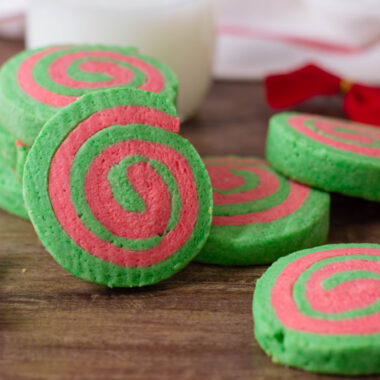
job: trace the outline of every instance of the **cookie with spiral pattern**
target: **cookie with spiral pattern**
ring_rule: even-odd
[[[372,244],[338,244],[322,246],[296,252],[280,259],[273,264],[256,283],[253,304],[254,329],[256,338],[261,346],[274,362],[315,372],[350,375],[359,375],[380,373],[380,245]]]
[[[155,59],[138,54],[135,48],[98,45],[80,45],[78,46],[52,46],[24,51],[16,55],[4,64],[0,71],[0,121],[16,139],[27,145],[31,145],[44,124],[61,109],[77,100],[81,96],[87,93],[102,89],[119,87],[128,88],[135,88],[161,94],[174,103],[176,100],[178,83],[175,75],[170,68]]]
[[[212,157],[204,159],[212,183],[214,204],[212,226],[209,238],[196,260],[200,262],[223,265],[250,265],[271,263],[279,257],[299,249],[311,247],[325,242],[329,226],[330,195],[326,193],[289,180],[271,168],[267,162],[261,159],[252,157],[247,158],[227,156],[225,157]]]
[[[277,114],[271,118],[266,147],[266,158],[273,167],[285,175],[299,182],[331,192],[336,192],[375,201],[380,201],[380,131],[378,127],[316,115],[289,112]]]
[[[169,277],[187,265],[198,253],[208,237],[212,216],[212,188],[204,163],[190,142],[178,135],[179,122],[174,105],[164,97],[153,93],[132,89],[112,89],[87,94],[55,115],[44,127],[30,151],[25,165],[24,176],[24,196],[31,220],[42,243],[61,266],[79,278],[111,287],[118,286],[131,287],[153,284]]]

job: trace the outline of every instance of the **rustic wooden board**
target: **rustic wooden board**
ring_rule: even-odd
[[[156,379],[253,379],[262,380],[293,379],[312,380],[332,378],[274,365],[262,352],[254,338],[251,305],[255,282],[266,267],[226,268],[193,264],[172,278],[156,286],[137,290],[108,289],[75,279],[58,266],[40,244],[30,224],[0,211],[0,379],[120,379],[133,378]],[[191,140],[202,154],[234,154],[263,156],[268,117],[272,114],[265,104],[262,85],[253,83],[218,83],[214,84],[197,117],[183,126],[182,133]],[[380,204],[335,195],[333,200],[330,242],[380,242]],[[322,99],[303,105],[300,110],[341,116],[339,99]],[[22,48],[22,44],[0,41],[0,62]]]

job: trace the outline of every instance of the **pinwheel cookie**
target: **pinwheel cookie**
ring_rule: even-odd
[[[272,117],[268,134],[266,152],[267,159],[274,168],[289,177],[300,182],[332,192],[337,192],[347,195],[360,197],[371,200],[380,201],[380,128],[351,122],[314,115],[291,113],[281,113]]]
[[[144,91],[129,89],[111,89],[88,94],[55,115],[44,127],[28,155],[24,173],[24,197],[35,229],[42,242],[58,263],[74,275],[82,279],[110,286],[140,286],[152,284],[169,277],[181,269],[195,257],[208,237],[212,216],[212,190],[210,180],[203,162],[194,148],[187,140],[178,135],[179,123],[174,105],[162,96]]]
[[[89,92],[112,87],[130,87],[161,94],[175,103],[177,92],[177,81],[173,72],[165,65],[151,58],[139,55],[135,49],[100,45],[83,45],[81,46],[53,46],[32,50],[27,50],[15,56],[4,64],[0,72],[0,121],[16,139],[27,145],[31,145],[44,124],[61,109],[75,101],[79,97]]]
[[[222,157],[213,157],[205,159],[206,166],[210,176],[214,193],[214,206],[212,227],[208,241],[196,259],[201,262],[225,265],[247,265],[271,263],[279,257],[299,249],[315,246],[324,242],[328,233],[330,200],[329,194],[319,191],[289,180],[274,171],[264,160],[256,158]]]
[[[311,249],[299,251],[280,259],[271,266],[257,282],[253,302],[254,329],[256,338],[261,346],[274,362],[318,372],[351,375],[380,373],[380,245],[368,244],[341,244],[321,246]]]

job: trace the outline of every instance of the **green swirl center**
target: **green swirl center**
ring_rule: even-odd
[[[277,191],[267,197],[250,201],[238,203],[221,205],[215,203],[213,212],[214,216],[229,216],[246,214],[254,212],[258,212],[272,208],[284,202],[289,195],[290,189],[289,181],[285,178],[277,174],[273,171],[269,169],[267,165],[256,165],[265,170],[270,170],[276,177],[280,184]],[[233,173],[240,176],[244,179],[243,185],[231,190],[223,191],[214,189],[217,193],[226,194],[241,193],[246,191],[255,189],[260,183],[259,177],[254,173],[250,171],[238,170],[232,170]],[[251,166],[253,164],[247,164],[247,166]]]
[[[134,250],[145,250],[153,247],[160,243],[165,235],[176,226],[180,214],[181,206],[181,201],[176,181],[170,171],[163,163],[137,155],[132,155],[124,158],[116,165],[110,169],[107,176],[114,198],[123,209],[132,212],[142,212],[147,208],[140,196],[133,188],[133,184],[129,182],[126,174],[129,167],[139,162],[148,162],[163,180],[169,192],[171,201],[171,212],[170,217],[165,234],[143,239],[129,239],[120,237],[113,234],[95,217],[87,203],[85,192],[85,178],[89,168],[94,159],[106,148],[118,142],[126,139],[125,135],[126,129],[131,129],[132,125],[126,126],[115,125],[97,133],[86,141],[79,150],[73,162],[70,179],[72,200],[76,210],[82,221],[88,229],[102,239],[110,242],[117,246],[127,249]],[[144,125],[144,129],[149,128]]]
[[[307,270],[302,273],[295,283],[293,289],[293,297],[298,308],[302,314],[316,318],[339,320],[363,316],[375,313],[380,311],[380,300],[365,307],[338,313],[323,313],[313,309],[306,295],[306,286],[312,274],[321,269],[327,265],[344,261],[349,261],[354,258],[351,256],[338,256],[318,262],[310,266]],[[336,273],[325,279],[321,284],[325,291],[333,290],[333,288],[345,282],[366,278],[380,280],[380,275],[363,270],[351,270]],[[362,254],[364,255],[355,255],[355,259],[361,259],[376,262],[380,262],[380,257]]]

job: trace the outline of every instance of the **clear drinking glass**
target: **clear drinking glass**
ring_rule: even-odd
[[[214,0],[31,0],[27,15],[27,30],[26,41],[29,48],[53,44],[78,43],[98,43],[136,46],[144,54],[149,55],[162,61],[171,67],[178,76],[180,85],[178,103],[179,112],[182,119],[188,118],[194,114],[199,106],[210,84],[215,40],[215,7]]]

